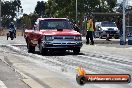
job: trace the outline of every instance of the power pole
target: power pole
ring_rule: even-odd
[[[2,26],[1,23],[1,0],[0,1],[0,30]]]
[[[76,23],[77,25],[77,21],[78,13],[77,4],[77,0],[76,1]]]
[[[126,24],[125,20],[126,22],[125,17],[126,13],[125,13],[126,1],[127,0],[123,0],[123,41],[125,46],[126,40],[126,32],[125,34],[126,27],[126,25],[125,22]]]

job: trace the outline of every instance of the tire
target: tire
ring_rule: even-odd
[[[7,41],[9,37],[9,33],[7,33]]]
[[[7,33],[6,35],[7,37],[7,41],[8,39],[8,37],[9,33]]]
[[[80,48],[75,48],[77,49],[73,49],[74,54],[79,54],[80,52]]]
[[[7,39],[8,41],[8,37],[7,35]]]
[[[12,33],[10,33],[10,37],[12,41],[14,38],[14,34]]]
[[[115,39],[119,39],[119,36],[114,36]]]
[[[12,41],[14,38],[11,38]]]
[[[30,45],[31,44],[27,44],[28,52],[29,53],[34,53],[35,51],[35,47]]]

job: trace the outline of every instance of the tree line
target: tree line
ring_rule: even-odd
[[[5,27],[7,27],[9,23],[10,22],[17,18],[17,13],[21,11],[22,10],[21,1],[19,0],[16,0],[12,1],[1,1],[1,11],[2,25]]]
[[[16,19],[17,26],[21,27],[25,27],[29,28],[33,26],[35,21],[38,17],[66,17],[72,20],[73,21],[75,21],[76,7],[76,0],[49,0],[46,2],[42,1],[38,1],[34,9],[34,12],[30,14],[23,14],[23,16],[18,19]],[[119,4],[117,4],[117,0],[77,0],[78,14],[78,21],[83,20],[85,16],[87,16],[94,12],[113,12],[115,11],[115,7]],[[9,22],[17,18],[17,14],[22,8],[21,4],[21,0],[16,0],[12,1],[6,1],[2,2],[2,25],[3,25],[7,26]]]

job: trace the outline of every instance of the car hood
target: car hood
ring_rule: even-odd
[[[53,30],[51,29],[49,30],[40,30],[41,34],[44,35],[52,35],[59,36],[63,35],[64,36],[77,35],[82,35],[80,33],[74,30],[64,29],[62,31],[58,31],[54,29]]]

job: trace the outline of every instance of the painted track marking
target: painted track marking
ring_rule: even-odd
[[[0,80],[0,88],[7,88],[5,84]]]

